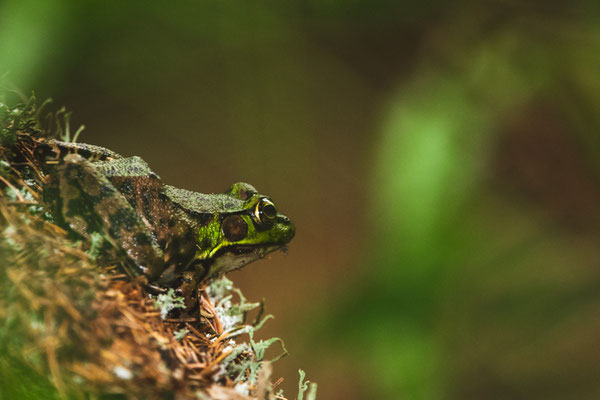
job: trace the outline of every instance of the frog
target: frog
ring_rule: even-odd
[[[182,280],[197,282],[214,278],[240,268],[277,250],[285,250],[295,234],[295,227],[292,221],[279,211],[271,198],[262,194],[253,186],[244,182],[233,183],[224,193],[207,194],[169,186],[138,156],[125,157],[104,147],[87,144],[50,140],[40,144],[36,152],[42,160],[42,168],[46,176],[44,197],[59,225],[64,226],[75,235],[89,239],[96,232],[101,232],[113,247],[126,255],[129,275],[146,279],[148,283],[165,288],[180,285]]]

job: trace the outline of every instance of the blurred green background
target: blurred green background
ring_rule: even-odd
[[[34,89],[39,99],[49,97],[73,111],[72,126],[87,125],[79,141],[102,145],[125,155],[141,155],[168,184],[204,192],[222,192],[234,181],[248,181],[273,198],[280,209],[297,223],[297,234],[286,257],[279,254],[230,276],[251,300],[266,297],[267,311],[277,315],[261,335],[283,337],[291,354],[275,365],[275,376],[283,376],[287,396],[294,397],[299,366],[318,384],[320,399],[596,399],[600,397],[600,5],[594,0],[558,3],[543,1],[439,1],[427,2],[346,0],[240,1],[39,1],[5,0],[0,3],[0,76],[27,95]]]

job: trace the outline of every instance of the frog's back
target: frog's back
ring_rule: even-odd
[[[48,159],[54,158],[57,160],[63,159],[67,154],[78,154],[84,158],[93,161],[105,161],[123,158],[121,155],[113,151],[100,146],[93,145],[82,143],[74,143],[55,140],[50,140],[44,144],[43,149],[54,154],[45,154]]]
[[[169,200],[184,210],[200,215],[206,214],[231,213],[239,212],[244,210],[244,201],[237,199],[225,194],[206,194],[178,188],[168,185],[164,185],[164,191]]]

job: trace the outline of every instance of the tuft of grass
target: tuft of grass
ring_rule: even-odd
[[[61,141],[74,143],[78,141],[79,136],[83,131],[85,129],[85,125],[81,125],[75,132],[71,137],[70,120],[72,113],[67,111],[65,107],[61,107],[60,109],[53,114],[52,113],[48,114],[50,119],[54,120],[55,134]]]

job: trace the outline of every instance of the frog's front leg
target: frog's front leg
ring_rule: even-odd
[[[103,173],[90,162],[76,154],[70,154],[64,158],[64,163],[57,169],[61,204],[61,213],[65,220],[73,230],[85,236],[89,234],[90,224],[98,223],[101,227],[127,255],[135,264],[139,272],[143,273],[151,280],[156,280],[161,274],[165,268],[164,256],[156,241],[128,201],[114,186]]]

